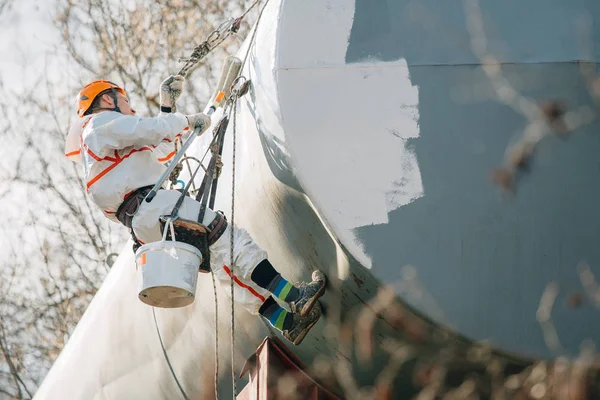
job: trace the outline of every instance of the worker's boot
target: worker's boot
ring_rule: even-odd
[[[306,316],[311,310],[318,300],[325,292],[326,280],[325,276],[322,272],[317,270],[312,273],[312,282],[306,283],[302,283],[296,287],[299,289],[300,294],[297,300],[289,302],[291,311],[302,316]]]
[[[293,324],[291,328],[283,331],[283,336],[295,345],[299,345],[306,335],[319,319],[322,313],[321,307],[319,303],[315,302],[312,308],[309,312],[307,316],[301,316],[298,314],[293,314]]]

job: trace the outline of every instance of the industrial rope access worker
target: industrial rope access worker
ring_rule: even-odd
[[[159,190],[151,202],[142,201],[150,189],[155,184],[166,169],[165,163],[175,155],[175,140],[185,140],[197,125],[204,124],[204,129],[210,126],[210,117],[203,113],[185,115],[173,111],[177,99],[181,93],[184,80],[183,76],[171,76],[161,83],[160,92],[161,112],[155,117],[145,118],[137,116],[129,101],[124,89],[107,80],[96,80],[85,86],[77,95],[77,113],[79,118],[72,125],[66,140],[65,154],[71,161],[83,163],[87,195],[103,212],[108,219],[125,224],[140,244],[162,240],[160,216],[170,214],[181,194],[178,190]],[[326,281],[323,272],[313,271],[312,282],[293,285],[281,276],[268,261],[266,252],[258,246],[244,229],[234,227],[233,266],[226,265],[230,262],[230,226],[222,214],[206,208],[202,224],[209,228],[208,242],[210,251],[210,266],[218,281],[229,289],[232,270],[235,277],[235,301],[244,305],[249,312],[262,315],[291,342],[298,345],[321,316],[321,307],[317,299],[324,294]],[[186,196],[179,210],[179,217],[196,221],[199,215],[200,203]],[[289,304],[291,312],[282,307],[273,297]]]

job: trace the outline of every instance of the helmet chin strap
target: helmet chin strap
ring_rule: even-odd
[[[117,104],[118,104],[117,97],[117,93],[115,89],[113,88],[111,88],[111,93],[113,98],[114,104],[114,111],[117,112],[121,113],[121,111]]]
[[[93,110],[104,110],[113,111],[121,113],[121,111],[117,104],[118,104],[117,93],[117,91],[113,88],[111,88],[111,96],[113,100],[114,104],[114,108],[98,107]]]

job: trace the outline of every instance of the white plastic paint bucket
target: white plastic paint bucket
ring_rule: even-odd
[[[138,296],[141,301],[152,306],[166,308],[175,308],[187,306],[194,301],[199,267],[202,261],[201,252],[193,246],[182,242],[165,240],[169,223],[166,223],[162,241],[149,243],[142,246],[136,251],[136,264],[140,278],[140,288]],[[173,228],[171,223],[172,237],[174,238]]]

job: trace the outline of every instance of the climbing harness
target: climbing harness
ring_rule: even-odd
[[[195,221],[183,219],[178,217],[179,210],[185,199],[188,195],[189,189],[196,175],[201,168],[204,168],[202,163],[207,153],[200,161],[198,166],[192,174],[188,183],[183,189],[179,198],[172,210],[170,215],[160,217],[161,229],[164,229],[164,225],[167,218],[173,221],[176,228],[177,235],[179,240],[192,245],[199,249],[202,253],[203,259],[200,269],[201,272],[210,272],[210,255],[209,246],[216,242],[225,230],[227,226],[227,222],[225,216],[218,211],[214,220],[207,226],[203,225],[204,217],[209,197],[211,195],[211,201],[210,208],[214,203],[214,195],[216,191],[216,172],[224,138],[227,127],[228,118],[224,117],[219,123],[215,129],[213,135],[213,139],[209,148],[213,150],[213,155],[209,163],[209,167],[205,169],[205,174],[201,188],[196,199],[201,204],[199,214]],[[192,135],[186,145],[196,137]],[[212,189],[212,197],[210,192]]]
[[[201,203],[199,218],[203,218],[207,206],[212,209],[214,206],[214,202],[222,163],[221,159],[225,134],[229,123],[229,115],[225,114],[218,123],[215,132],[214,139],[209,148],[212,154],[209,164],[200,187],[196,196],[196,201]]]
[[[135,215],[140,205],[144,198],[145,198],[152,188],[152,186],[144,186],[134,191],[129,195],[128,195],[118,208],[115,215],[118,220],[129,229],[132,229],[132,222]]]
[[[126,197],[117,210],[115,217],[129,230],[133,243],[133,251],[135,254],[142,244],[138,240],[132,228],[132,221],[142,201],[151,190],[152,186],[147,186],[137,189]]]

